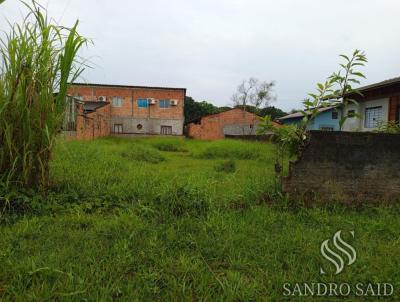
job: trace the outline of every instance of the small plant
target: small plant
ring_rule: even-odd
[[[232,160],[228,160],[217,163],[214,167],[214,168],[216,172],[233,173],[236,171],[236,163],[235,161],[231,159]]]
[[[400,122],[390,121],[389,122],[383,123],[384,122],[379,123],[378,127],[377,132],[383,133],[396,134],[400,134]]]

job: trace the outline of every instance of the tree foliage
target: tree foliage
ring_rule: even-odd
[[[232,100],[235,106],[242,106],[242,108],[246,108],[250,105],[254,106],[255,108],[266,107],[268,106],[269,102],[276,99],[275,95],[273,93],[273,89],[276,83],[274,82],[261,81],[252,77],[248,80],[244,80],[237,88],[236,93],[232,96]]]
[[[220,108],[212,104],[205,101],[197,102],[191,97],[190,96],[186,96],[184,106],[185,123],[189,123],[194,120],[202,117],[207,115],[214,114],[221,112]]]

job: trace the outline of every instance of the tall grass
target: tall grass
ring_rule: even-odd
[[[48,18],[44,9],[34,1],[30,3],[21,2],[27,7],[28,12],[21,24],[10,24],[10,32],[0,38],[0,156],[0,176],[2,181],[8,184],[12,183],[28,187],[38,187],[45,188],[48,183],[49,168],[48,164],[50,159],[56,136],[62,125],[65,106],[65,101],[68,85],[76,79],[83,70],[77,63],[77,52],[88,41],[77,33],[78,20],[70,29],[55,24]]]

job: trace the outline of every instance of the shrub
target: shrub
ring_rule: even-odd
[[[64,117],[66,95],[69,83],[75,80],[82,70],[76,66],[76,57],[78,51],[87,41],[77,33],[78,22],[70,29],[51,23],[38,4],[33,1],[29,14],[22,24],[16,24],[11,27],[11,32],[0,39],[0,175],[5,181],[21,184],[26,187],[44,187],[48,186],[49,162],[56,137],[61,129]]]
[[[236,170],[236,162],[233,160],[227,160],[217,163],[214,167],[215,171],[220,172],[230,173],[234,173]]]
[[[133,148],[127,149],[121,152],[121,156],[128,159],[138,161],[150,163],[155,164],[162,162],[166,160],[164,156],[163,156],[157,151],[150,148],[146,148],[139,145],[138,145]]]

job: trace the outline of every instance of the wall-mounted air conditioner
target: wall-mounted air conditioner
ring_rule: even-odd
[[[99,96],[98,99],[100,102],[106,102],[107,101],[107,97],[105,96]]]
[[[156,104],[156,99],[153,98],[149,98],[148,101],[149,104],[152,105]]]
[[[177,106],[178,104],[178,100],[173,99],[173,100],[170,101],[171,105],[173,106]]]

